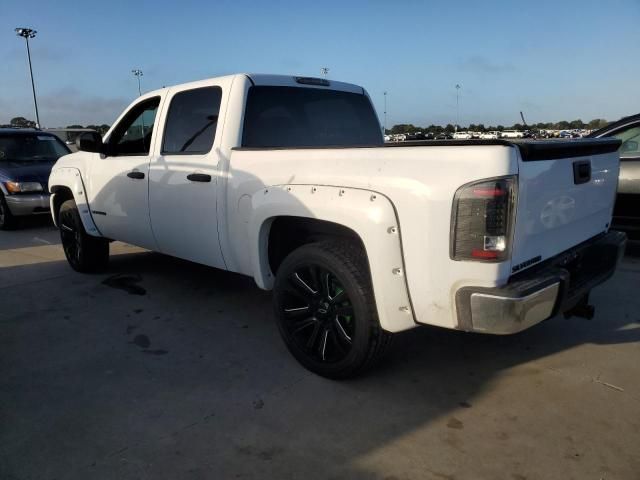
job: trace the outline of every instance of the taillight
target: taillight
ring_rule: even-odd
[[[515,212],[517,176],[510,176],[468,184],[458,189],[454,197],[452,217],[451,246],[451,258],[455,260],[501,261],[509,259]]]

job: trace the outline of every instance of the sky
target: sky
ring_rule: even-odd
[[[0,0],[0,124],[17,115],[35,119],[24,39],[15,36],[14,27],[31,27],[39,32],[30,43],[41,124],[46,127],[111,123],[137,95],[137,83],[131,69],[142,69],[142,91],[224,74],[246,72],[320,76],[321,67],[329,67],[329,78],[364,85],[384,123],[384,91],[387,95],[387,128],[400,122],[421,125],[455,123],[458,114],[460,124],[510,125],[519,121],[522,110],[528,123],[601,118],[614,120],[640,111],[640,0],[564,1],[471,1],[365,0],[267,1],[227,0],[190,1],[148,0],[95,2]],[[455,84],[461,85],[457,110]]]

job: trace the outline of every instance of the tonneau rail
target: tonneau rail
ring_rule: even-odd
[[[523,161],[552,160],[567,158],[582,157],[610,153],[615,151],[621,146],[621,141],[614,138],[591,139],[583,138],[568,140],[529,140],[479,139],[457,140],[427,140],[396,142],[373,145],[338,145],[308,146],[279,146],[257,147],[235,147],[231,150],[245,151],[284,150],[331,149],[376,148],[382,148],[464,146],[502,146],[518,148]]]

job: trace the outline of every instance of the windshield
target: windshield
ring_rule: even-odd
[[[52,135],[35,134],[28,134],[0,135],[0,162],[21,162],[54,161],[64,155],[70,153],[69,149],[56,137]]]

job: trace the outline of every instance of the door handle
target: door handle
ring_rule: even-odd
[[[188,175],[187,174],[187,179],[191,181],[198,182],[210,182],[212,178],[211,175],[199,173],[193,173]]]
[[[591,180],[591,164],[588,160],[586,161],[577,161],[573,163],[574,180],[574,184],[578,185],[586,183]]]
[[[143,172],[137,171],[134,170],[127,173],[127,177],[134,179],[143,179],[145,178],[145,174]]]

